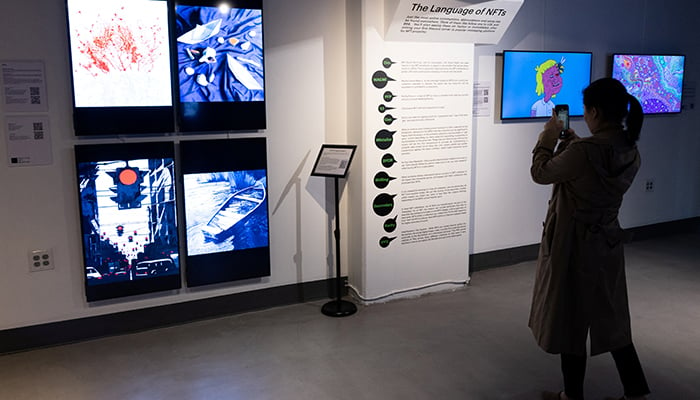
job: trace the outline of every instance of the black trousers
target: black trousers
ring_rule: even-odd
[[[611,352],[623,385],[625,397],[643,396],[650,393],[639,359],[633,344],[629,345]],[[583,387],[586,365],[587,356],[582,356],[566,354],[561,354],[561,365],[564,381],[565,394],[571,399],[579,400],[583,400]]]

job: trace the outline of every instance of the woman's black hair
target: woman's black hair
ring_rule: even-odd
[[[629,94],[623,84],[617,80],[612,78],[601,78],[591,83],[588,87],[583,90],[583,103],[586,108],[596,108],[605,122],[622,124],[624,120],[628,140],[634,143],[639,139],[643,121],[643,111],[640,103],[635,97]]]

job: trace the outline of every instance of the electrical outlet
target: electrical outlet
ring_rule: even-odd
[[[54,269],[53,257],[51,249],[42,249],[40,250],[31,250],[29,253],[29,268],[30,272],[49,270]]]
[[[650,192],[654,192],[654,180],[652,179],[647,179],[645,183],[645,192],[650,193]]]

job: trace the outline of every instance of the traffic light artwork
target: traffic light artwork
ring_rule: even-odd
[[[175,192],[176,182],[173,142],[133,143],[75,145],[76,171],[80,202],[85,295],[88,302],[181,288],[179,261],[176,212],[177,208]],[[99,273],[102,279],[94,279],[92,271]]]
[[[118,168],[115,171],[107,172],[113,179],[116,186],[110,189],[117,195],[109,198],[117,203],[119,209],[125,209],[140,208],[142,200],[147,197],[140,192],[147,187],[143,184],[144,177],[148,174],[148,171],[141,171],[139,168],[126,166]]]

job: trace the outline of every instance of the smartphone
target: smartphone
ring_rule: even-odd
[[[567,104],[563,104],[559,105],[556,105],[554,109],[558,119],[563,122],[563,129],[560,133],[559,137],[563,139],[567,134],[566,130],[569,129],[569,108]]]

